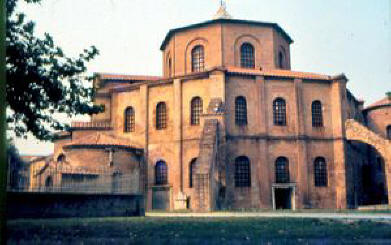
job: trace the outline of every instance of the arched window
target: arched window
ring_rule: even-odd
[[[250,43],[243,43],[240,50],[241,56],[241,67],[246,68],[253,68],[255,67],[255,63],[254,48]]]
[[[281,98],[278,98],[273,101],[273,113],[274,125],[281,126],[285,126],[286,124],[286,104],[285,100]]]
[[[171,77],[172,75],[172,62],[170,57],[168,60],[168,76]]]
[[[190,122],[191,120],[191,125],[199,125],[200,123],[200,115],[202,114],[203,110],[203,103],[201,98],[199,97],[194,97],[191,101],[191,115]]]
[[[278,54],[278,62],[277,60],[278,64],[277,63],[278,67],[278,68],[283,69],[287,68],[286,67],[286,55],[285,48],[282,46],[280,46]]]
[[[315,127],[323,127],[323,122],[322,107],[322,103],[319,101],[313,101],[312,104],[311,109],[312,107],[312,126]]]
[[[235,102],[235,121],[236,125],[240,126],[247,125],[247,107],[246,98],[242,96],[238,96],[240,97],[236,97]]]
[[[156,185],[165,185],[168,183],[167,179],[168,169],[166,163],[163,161],[159,161],[156,163],[155,170],[155,181]]]
[[[387,130],[386,128],[387,133],[387,137],[390,141],[391,139],[391,125],[387,126]]]
[[[279,157],[276,159],[275,166],[275,171],[276,179],[276,183],[289,183],[290,179],[289,172],[289,162],[287,158],[285,157]]]
[[[189,187],[191,188],[193,187],[194,179],[194,175],[196,168],[197,158],[195,158],[190,162],[189,171]]]
[[[197,45],[192,49],[191,54],[192,68],[192,72],[197,72],[204,71],[205,66],[204,47],[201,45]]]
[[[167,113],[166,106],[165,102],[159,102],[156,107],[156,129],[158,130],[165,129],[167,126]]]
[[[133,107],[127,107],[124,114],[124,119],[125,117],[124,124],[124,132],[134,132],[135,128],[135,115]]]
[[[326,186],[327,186],[328,182],[327,166],[325,158],[321,157],[317,157],[314,162],[314,170],[315,186],[319,187]]]
[[[282,69],[284,68],[284,59],[285,61],[284,55],[282,51],[280,51],[278,55],[278,67]]]
[[[244,156],[242,156],[235,159],[235,187],[250,187],[251,185],[251,175],[250,162],[248,158]]]
[[[53,185],[53,180],[51,176],[48,176],[45,181],[45,187],[52,187]]]
[[[60,154],[57,158],[57,162],[61,163],[66,161],[66,156],[64,154]]]

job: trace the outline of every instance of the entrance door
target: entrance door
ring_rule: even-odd
[[[157,210],[169,210],[170,204],[169,192],[169,188],[159,187],[161,188],[154,188],[152,191],[152,209]]]
[[[292,190],[291,188],[276,188],[275,191],[274,196],[275,194],[275,208],[278,209],[292,209],[292,202],[291,204],[292,196],[291,198],[292,192],[291,194]]]

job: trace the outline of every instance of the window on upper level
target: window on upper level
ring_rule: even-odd
[[[241,126],[247,125],[247,107],[246,98],[242,96],[238,96],[235,100],[235,121],[236,125]]]
[[[254,47],[249,43],[243,43],[240,50],[241,58],[241,67],[246,68],[254,68],[255,66],[255,62]]]
[[[312,112],[312,126],[315,127],[323,127],[323,120],[322,107],[322,103],[319,101],[313,101],[312,104],[311,108]]]
[[[235,159],[235,176],[234,174],[235,180],[235,187],[250,187],[251,185],[251,174],[250,163],[249,159],[245,156],[242,156]]]
[[[166,185],[168,182],[168,169],[167,164],[163,161],[158,161],[155,166],[155,184],[158,185]]]
[[[281,126],[286,126],[286,104],[285,100],[281,98],[278,98],[273,101],[273,115],[274,125]]]
[[[190,122],[191,120],[191,125],[199,125],[200,123],[200,117],[203,111],[203,103],[201,98],[199,97],[194,97],[191,101],[191,115]]]
[[[387,130],[386,128],[387,133],[386,134],[388,139],[391,140],[391,125],[387,126]]]
[[[315,186],[319,187],[323,187],[327,186],[328,182],[327,170],[327,166],[325,158],[321,157],[317,157],[314,162],[314,176]]]
[[[278,67],[282,69],[284,68],[284,54],[280,51],[278,55]]]
[[[204,71],[205,67],[205,63],[204,48],[202,45],[197,45],[192,49],[191,54],[192,68],[192,72],[197,72]]]
[[[134,132],[135,128],[135,115],[133,107],[127,107],[124,114],[124,132]]]
[[[168,60],[168,76],[171,77],[172,75],[172,61],[170,57]]]
[[[159,130],[165,129],[167,126],[167,111],[165,102],[159,102],[156,107],[156,129]]]
[[[287,158],[285,157],[278,157],[276,160],[275,165],[275,169],[276,183],[289,183],[290,179],[289,172],[289,162]]]
[[[279,51],[278,54],[278,68],[283,69],[287,68],[286,67],[286,53],[284,47],[281,46]]]

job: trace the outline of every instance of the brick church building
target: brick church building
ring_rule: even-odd
[[[181,209],[202,210],[235,209],[355,208],[359,205],[391,203],[391,95],[366,108],[346,87],[348,80],[343,74],[334,76],[292,71],[290,51],[293,39],[276,23],[232,19],[222,5],[213,20],[169,30],[161,45],[163,69],[162,77],[106,74],[98,73],[93,85],[96,90],[94,103],[104,105],[104,112],[93,116],[90,122],[73,122],[69,131],[60,134],[55,143],[53,155],[32,165],[30,188],[56,188],[72,183],[71,190],[78,192],[92,182],[99,191],[114,193],[143,193],[147,209],[177,210]]]

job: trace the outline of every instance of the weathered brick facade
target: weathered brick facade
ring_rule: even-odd
[[[390,176],[390,141],[385,139],[385,126],[391,124],[390,104],[380,110],[363,111],[362,104],[354,98],[346,88],[347,79],[344,75],[332,76],[290,71],[290,45],[293,41],[285,31],[276,24],[229,19],[217,19],[186,27],[170,30],[162,45],[163,77],[124,76],[99,73],[94,85],[97,91],[94,103],[105,105],[105,111],[92,117],[92,124],[76,125],[68,136],[56,142],[54,160],[62,153],[72,158],[71,164],[94,166],[107,163],[107,149],[124,145],[128,155],[115,154],[114,166],[119,165],[125,171],[131,171],[129,166],[139,166],[146,197],[148,208],[208,210],[227,208],[346,208],[350,199],[353,185],[357,178],[349,172],[351,150],[349,146],[349,138],[372,144],[361,135],[347,135],[345,122],[351,117],[374,130],[383,145],[382,157],[386,160],[385,174]],[[276,160],[282,157],[288,161],[289,180],[284,183],[276,183]],[[202,111],[199,124],[191,125],[191,100],[196,97],[202,98]],[[314,168],[316,159],[324,159],[328,170],[324,172],[327,183],[315,186],[315,174],[320,174]],[[94,135],[112,135],[111,143],[104,142],[84,143],[76,149],[68,146]],[[276,126],[275,102],[279,97],[285,101],[285,123]],[[167,167],[167,184],[156,185],[156,164],[163,160]],[[192,53],[196,46],[203,46],[203,69],[194,72]],[[238,97],[246,98],[246,122],[238,123],[235,117],[238,109],[235,103]],[[242,46],[245,42],[253,47],[253,67],[243,67],[243,55]],[[129,106],[134,109],[134,131],[125,132],[125,111]],[[165,127],[157,130],[157,104],[165,102]],[[313,104],[316,100],[321,102],[321,125],[313,126]],[[236,165],[239,156],[249,161],[249,167]],[[391,183],[388,177],[388,199],[390,195]],[[91,150],[90,145],[99,145],[99,150]],[[192,171],[190,164],[196,158]]]

